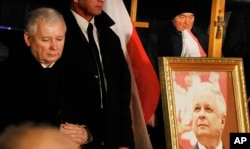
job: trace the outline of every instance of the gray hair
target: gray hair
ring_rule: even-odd
[[[67,30],[66,25],[62,14],[58,11],[52,8],[42,7],[40,8],[34,9],[27,13],[25,21],[25,31],[31,34],[34,34],[36,32],[37,24],[39,20],[43,20],[47,22],[53,23],[57,23],[59,21],[63,22],[65,27],[65,31]]]
[[[226,115],[227,109],[226,103],[224,97],[221,92],[221,91],[216,88],[212,83],[208,82],[204,82],[199,85],[197,86],[199,87],[196,91],[196,93],[198,93],[205,89],[208,90],[212,91],[216,96],[216,104],[220,113],[221,114]]]

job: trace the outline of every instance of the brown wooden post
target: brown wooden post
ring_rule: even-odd
[[[137,17],[137,5],[138,1],[136,0],[131,0],[131,11],[130,15],[131,19],[135,26],[136,27],[141,27],[148,28],[149,27],[149,23],[147,22],[138,22],[136,21]]]
[[[225,4],[225,0],[212,0],[211,16],[210,23],[210,27],[209,32],[210,30],[209,37],[209,42],[208,57],[219,57],[223,56],[221,54],[222,47],[223,33],[225,22],[224,22]]]

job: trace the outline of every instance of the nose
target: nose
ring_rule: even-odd
[[[189,24],[190,20],[189,22],[189,18],[186,17],[184,22],[185,24]]]
[[[205,110],[203,109],[202,108],[199,112],[199,118],[204,118],[206,114],[205,115]]]
[[[57,49],[58,45],[57,41],[56,40],[52,40],[51,43],[51,48],[53,49]]]

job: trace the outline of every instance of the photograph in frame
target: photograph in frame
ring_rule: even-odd
[[[192,128],[192,117],[196,107],[193,104],[193,98],[196,92],[200,92],[201,86],[208,85],[212,87],[212,89],[219,93],[225,104],[226,110],[225,122],[223,132],[221,138],[223,145],[226,149],[229,149],[230,143],[230,132],[249,132],[249,117],[245,85],[243,63],[241,58],[191,58],[169,57],[158,57],[159,67],[159,71],[161,87],[161,96],[163,111],[166,140],[166,145],[168,149],[193,149],[197,142],[197,140]]]

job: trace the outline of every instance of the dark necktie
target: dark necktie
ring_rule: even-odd
[[[99,51],[94,39],[93,34],[93,25],[90,23],[89,23],[87,31],[89,40],[89,44],[93,52],[94,57],[97,64],[98,75],[99,79],[99,83],[101,88],[100,87],[101,101],[101,107],[105,106],[106,104],[106,92],[104,80],[104,74],[103,69],[100,58]]]

